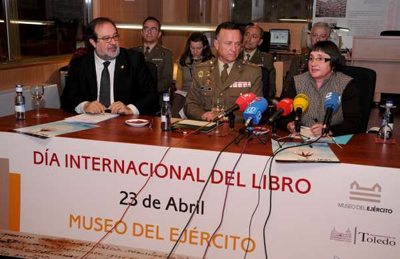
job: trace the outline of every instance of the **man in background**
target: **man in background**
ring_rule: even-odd
[[[251,62],[258,66],[266,69],[268,74],[268,93],[264,93],[264,97],[270,100],[274,98],[276,93],[276,69],[275,71],[273,56],[265,52],[261,52],[257,47],[263,43],[263,36],[264,32],[262,28],[257,25],[250,25],[246,27],[244,36],[243,45],[243,50],[240,56],[243,60]]]
[[[286,79],[284,85],[285,90],[290,84],[294,76],[302,73],[308,70],[308,50],[307,53],[298,55],[294,58],[292,60],[290,68],[287,74]],[[326,41],[330,40],[331,28],[328,23],[322,22],[316,22],[312,27],[310,34],[310,41],[312,46],[316,44],[317,42],[322,41]]]
[[[158,44],[158,42],[162,35],[161,24],[159,20],[154,17],[147,17],[143,23],[143,27],[141,31],[142,41],[143,39],[143,45],[132,48],[143,53],[146,61],[153,63],[157,66],[157,78],[158,76],[157,88],[159,95],[159,101],[161,105],[162,99],[162,93],[168,93],[172,84],[173,66],[172,55],[172,51]]]
[[[72,112],[98,114],[106,111],[125,115],[154,114],[157,103],[157,95],[155,83],[146,65],[142,54],[132,50],[127,50],[119,47],[119,35],[116,27],[113,21],[107,18],[100,17],[93,20],[88,26],[87,31],[89,42],[91,48],[88,53],[71,61],[67,83],[61,98],[61,108]]]
[[[214,41],[214,46],[217,52],[218,58],[204,62],[194,68],[193,73],[193,83],[187,95],[184,108],[186,116],[192,119],[210,121],[214,120],[217,114],[212,111],[212,105],[215,100],[222,99],[226,110],[235,104],[236,99],[242,94],[252,92],[258,96],[262,95],[261,69],[252,63],[238,59],[241,50],[242,36],[239,26],[230,22],[224,22],[219,25],[216,30],[216,38]]]

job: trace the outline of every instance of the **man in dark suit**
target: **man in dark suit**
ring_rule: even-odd
[[[125,114],[123,115],[154,114],[158,98],[157,96],[156,85],[146,65],[142,54],[132,50],[128,50],[119,47],[119,35],[114,22],[107,18],[100,17],[93,20],[88,26],[87,31],[90,45],[93,49],[86,54],[72,61],[70,65],[68,80],[61,99],[61,107],[66,110],[79,113],[90,113],[97,114],[108,110],[112,113]]]
[[[276,70],[274,64],[273,56],[267,53],[263,52],[258,49],[258,46],[262,44],[263,40],[263,29],[257,25],[250,25],[246,27],[243,42],[243,50],[240,56],[241,59],[251,62],[255,64],[260,67],[264,67],[268,72],[268,86],[269,90],[266,98],[270,100],[274,98],[276,93]]]
[[[143,53],[147,62],[154,63],[157,67],[157,78],[158,76],[157,88],[159,95],[161,105],[162,101],[162,97],[163,93],[168,93],[170,88],[172,84],[173,74],[173,70],[172,51],[158,44],[158,42],[162,35],[161,24],[159,20],[154,17],[147,17],[143,23],[143,29],[141,30],[141,34],[143,41],[143,45],[137,46],[133,48],[133,49]]]

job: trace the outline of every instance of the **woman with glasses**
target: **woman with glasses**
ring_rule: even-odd
[[[177,90],[174,95],[172,106],[172,117],[182,117],[179,113],[183,107],[185,102],[185,98],[187,93],[191,86],[192,82],[192,69],[197,65],[205,61],[209,60],[213,57],[208,40],[205,35],[201,32],[192,32],[188,38],[186,43],[185,48],[178,61],[178,68],[176,82],[176,88]]]
[[[310,127],[312,134],[317,137],[323,133],[323,126],[325,114],[325,100],[328,93],[336,92],[340,95],[340,99],[332,100],[336,102],[336,105],[340,103],[337,110],[333,112],[330,124],[331,125],[328,134],[334,136],[357,133],[360,132],[362,121],[361,109],[356,84],[352,78],[340,72],[342,66],[341,63],[342,59],[340,51],[336,45],[330,41],[320,41],[313,46],[310,52],[308,62],[308,72],[293,77],[290,85],[282,94],[281,98],[294,98],[299,94],[305,94],[308,98],[309,106],[303,113],[301,119],[301,125]],[[294,120],[295,116],[294,112],[287,117],[281,119],[281,125],[292,133],[296,133]]]

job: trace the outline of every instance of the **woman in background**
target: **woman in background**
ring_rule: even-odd
[[[291,84],[282,95],[281,98],[292,98],[301,93],[307,95],[309,100],[309,105],[301,118],[301,125],[309,127],[314,136],[319,136],[323,133],[324,105],[326,95],[331,92],[337,92],[341,98],[341,103],[338,109],[332,116],[330,130],[328,134],[335,136],[348,134],[352,134],[360,132],[362,124],[362,115],[357,87],[354,80],[350,77],[340,72],[342,66],[341,63],[342,59],[340,51],[336,45],[330,41],[319,41],[311,49],[308,61],[308,72],[293,77]],[[280,122],[282,127],[295,134],[294,112],[289,116],[282,118]]]
[[[201,32],[192,32],[188,38],[186,43],[185,48],[178,61],[178,68],[176,81],[175,85],[177,90],[175,91],[173,100],[172,105],[172,117],[184,117],[182,108],[183,108],[185,101],[186,95],[191,86],[192,82],[192,69],[197,65],[205,61],[209,60],[213,57],[207,37]]]

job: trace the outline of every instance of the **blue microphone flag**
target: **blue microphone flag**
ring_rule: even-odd
[[[254,125],[258,125],[262,118],[263,111],[264,112],[267,108],[268,104],[267,100],[263,97],[257,97],[243,113],[243,115],[246,121],[246,127],[251,121]]]

